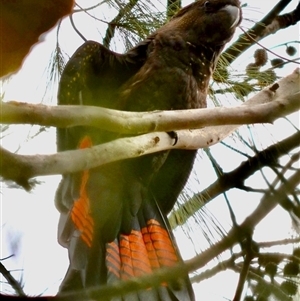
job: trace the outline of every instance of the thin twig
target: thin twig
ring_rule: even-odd
[[[7,281],[8,283],[15,291],[19,296],[26,296],[23,290],[23,289],[20,284],[11,274],[1,262],[0,263],[0,272]]]

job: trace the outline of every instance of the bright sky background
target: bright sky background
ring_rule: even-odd
[[[38,177],[42,184],[37,186],[31,193],[27,193],[20,189],[8,189],[6,185],[2,185],[1,194],[1,205],[2,245],[0,259],[15,253],[13,258],[1,262],[10,270],[15,270],[12,274],[18,279],[23,278],[25,284],[24,288],[26,293],[33,295],[44,293],[48,295],[55,294],[68,266],[67,251],[57,244],[56,237],[58,214],[53,202],[55,190],[60,177],[56,176]],[[48,88],[45,94],[45,84],[47,80],[47,67],[56,42],[56,33],[54,29],[45,35],[44,41],[34,48],[29,57],[25,60],[22,70],[1,87],[5,100],[15,100],[33,103],[46,103],[56,105],[56,86]],[[21,125],[11,127],[1,143],[6,149],[24,154],[48,154],[56,152],[55,137],[55,129],[48,129],[33,139],[39,128]],[[195,292],[199,300],[221,301],[232,297],[236,287],[237,275],[229,272],[195,286]],[[263,222],[261,228],[268,231],[261,231],[260,239],[270,240],[283,238],[288,235],[290,224],[290,218],[277,209],[270,221]],[[69,35],[73,31],[67,19],[63,22],[59,40],[64,51],[70,56],[83,41],[75,34]],[[257,136],[264,134],[264,146],[285,137],[290,128],[286,128],[286,123],[279,121],[272,126],[262,127],[255,131]],[[256,21],[261,19],[277,1],[266,1],[248,0],[248,5],[244,10],[244,18]],[[262,41],[263,46],[270,47],[294,40],[299,40],[299,25],[281,32]],[[196,172],[200,183],[197,188],[199,191],[211,184],[215,176],[210,165],[202,154],[199,159],[199,167]],[[244,193],[235,192],[233,205],[236,211],[240,212],[239,221],[243,220],[246,214],[253,210],[253,202],[243,202],[242,209],[239,202],[246,197]],[[194,254],[194,247],[182,232],[177,230],[176,235],[184,258],[191,258]],[[228,217],[223,216],[227,209],[222,199],[210,206],[210,210],[225,227],[230,224]],[[234,63],[234,68],[241,70],[252,60],[253,52],[257,47],[253,47]],[[90,23],[78,25],[88,39],[100,40],[99,33]],[[239,165],[241,158],[237,157],[228,158],[225,154],[220,162],[226,172]],[[286,75],[296,68],[295,64],[283,70],[281,75]],[[298,1],[292,1],[285,11],[292,11],[296,6]],[[285,48],[281,47],[272,50],[286,57]],[[96,1],[78,1],[78,3],[91,5]],[[217,145],[211,150],[217,154],[219,150]],[[9,289],[7,285],[3,284],[1,291]],[[243,25],[249,27],[252,23],[245,21]],[[193,1],[183,1],[184,6]],[[199,238],[200,245],[204,243],[203,238]],[[297,122],[299,116],[295,116],[293,121]],[[281,223],[273,222],[277,220],[279,215]],[[105,12],[107,19],[113,18]],[[238,28],[236,35],[241,34]]]

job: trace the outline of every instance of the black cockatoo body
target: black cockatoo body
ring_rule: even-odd
[[[172,266],[181,260],[173,237],[168,225],[166,215],[172,208],[189,175],[197,151],[173,150],[171,151],[112,163],[93,169],[74,174],[64,175],[57,192],[56,203],[61,215],[58,230],[59,242],[69,250],[70,265],[66,276],[61,286],[61,292],[105,284],[153,272],[156,268]],[[168,110],[202,108],[206,106],[206,98],[209,80],[216,64],[217,59],[224,46],[231,38],[241,19],[239,1],[233,0],[196,1],[179,11],[169,22],[134,48],[122,55],[110,51],[98,43],[90,41],[81,46],[70,59],[62,75],[58,95],[59,105],[92,105],[121,110],[136,111]],[[115,133],[87,127],[76,127],[58,130],[58,151],[80,148],[85,148],[112,140],[120,136]],[[151,301],[186,300],[194,300],[191,287],[186,275],[182,275],[182,279],[175,284],[163,284],[158,288],[130,294],[114,299],[130,301],[147,300]]]

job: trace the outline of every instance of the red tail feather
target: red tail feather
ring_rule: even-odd
[[[92,245],[94,221],[90,214],[90,201],[87,192],[86,187],[89,177],[89,171],[85,170],[82,175],[80,189],[80,195],[79,199],[75,200],[74,205],[71,211],[71,217],[73,222],[76,227],[81,233],[81,237],[86,244],[90,247]],[[88,148],[92,146],[92,142],[89,136],[85,136],[81,141],[79,147],[81,149]]]
[[[160,267],[171,266],[178,262],[178,258],[168,233],[165,228],[160,225],[158,221],[152,219],[147,222],[147,226],[143,227],[140,231],[136,230],[132,230],[130,234],[128,235],[121,234],[118,240],[107,244],[106,251],[106,257],[108,272],[113,273],[117,278],[126,279],[135,276],[137,277],[144,274],[148,274]]]
[[[148,256],[151,260],[151,264],[153,268],[168,266],[174,265],[178,260],[174,247],[168,233],[165,228],[163,228],[156,220],[152,219],[147,222],[147,227],[143,228],[142,231],[144,236],[144,240],[148,251]]]
[[[138,215],[134,217],[134,226],[129,234],[122,233],[121,229],[114,241],[106,243],[102,240],[103,236],[103,232],[99,231],[97,221],[92,211],[91,204],[95,204],[102,199],[102,189],[99,190],[95,201],[95,195],[91,195],[89,189],[95,171],[85,170],[80,174],[80,182],[78,192],[79,196],[74,202],[70,212],[70,217],[75,229],[74,236],[71,236],[71,240],[74,239],[74,244],[70,242],[70,250],[71,258],[75,258],[75,262],[71,260],[71,264],[74,264],[74,270],[70,269],[69,273],[65,279],[61,290],[68,290],[70,285],[79,277],[79,282],[82,282],[83,287],[90,285],[95,285],[103,283],[111,283],[118,280],[125,280],[143,275],[148,274],[161,267],[167,267],[172,266],[179,261],[178,254],[164,220],[154,200],[145,199]],[[137,293],[146,298],[147,294],[152,294],[151,300],[157,300],[154,296],[162,294],[163,299],[170,300],[167,296],[176,295],[177,291],[164,282],[157,290],[147,290]],[[92,140],[86,135],[81,141],[79,145],[80,149],[88,148],[92,146]],[[84,279],[75,270],[80,266],[84,269]],[[187,300],[191,300],[190,295],[185,286],[182,293],[187,295]],[[76,236],[78,231],[81,237]],[[89,278],[92,277],[91,284]],[[109,203],[110,199],[105,200]],[[104,249],[102,254],[102,245]],[[133,298],[132,300],[141,300]]]

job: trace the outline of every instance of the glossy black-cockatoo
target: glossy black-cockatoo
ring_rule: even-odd
[[[70,263],[69,268],[60,288],[60,292],[72,291],[89,287],[103,285],[151,273],[162,267],[170,267],[181,261],[178,250],[167,220],[167,215],[172,208],[190,173],[196,154],[195,150],[173,150],[112,163],[78,173],[64,175],[56,193],[56,204],[61,214],[58,229],[59,243],[68,249]],[[89,105],[129,111],[175,110],[201,108],[206,107],[206,99],[209,81],[223,47],[232,37],[241,20],[240,2],[236,0],[199,0],[180,10],[170,21],[125,54],[116,54],[95,41],[87,41],[76,51],[67,64],[62,75],[59,88],[58,99],[60,105]],[[89,127],[75,127],[58,130],[58,151],[87,148],[116,139],[122,135],[105,130]],[[140,301],[166,301],[175,300],[184,301],[195,300],[187,275],[183,274],[176,283],[164,283],[160,286],[114,298],[113,300]]]

